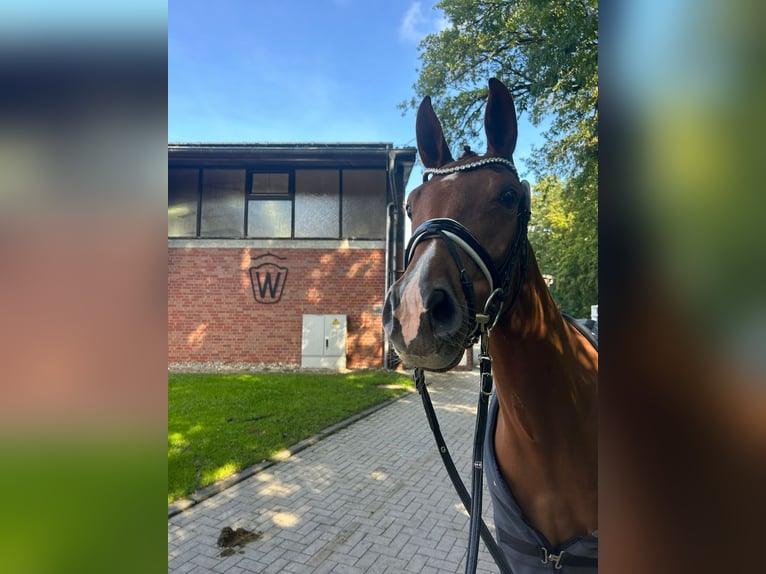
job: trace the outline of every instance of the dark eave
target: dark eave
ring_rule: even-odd
[[[262,166],[265,162],[274,167],[303,165],[309,167],[388,167],[390,159],[403,164],[407,177],[414,164],[416,149],[412,147],[396,148],[387,143],[245,143],[227,144],[205,143],[169,143],[168,148],[168,162],[170,167],[193,166]]]

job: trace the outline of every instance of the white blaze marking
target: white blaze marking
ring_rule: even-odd
[[[422,254],[407,284],[402,292],[399,304],[396,311],[396,315],[401,327],[404,344],[408,347],[416,337],[419,329],[421,315],[426,311],[420,290],[420,279],[433,255],[436,248],[433,241]]]
[[[457,178],[459,174],[457,173],[452,173],[445,176],[442,181],[449,181],[453,180]]]

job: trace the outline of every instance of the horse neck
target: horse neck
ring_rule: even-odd
[[[596,402],[595,388],[597,372],[597,355],[583,337],[566,323],[551,296],[540,272],[532,249],[528,245],[528,267],[527,276],[514,308],[504,314],[492,332],[490,344],[498,396],[504,413],[517,421],[520,435],[531,435],[536,440],[556,440],[563,437],[550,436],[554,432],[566,433],[568,427],[581,428],[583,418],[593,419],[590,413]],[[551,417],[555,417],[556,425],[550,425]]]
[[[499,408],[494,440],[499,468],[525,515],[553,545],[575,536],[591,533],[598,525],[597,404],[596,385],[598,356],[581,335],[566,324],[550,295],[538,268],[534,255],[529,248],[527,277],[513,309],[505,313],[492,332],[490,344]]]

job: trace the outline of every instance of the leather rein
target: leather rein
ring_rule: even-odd
[[[483,486],[483,455],[489,399],[493,389],[492,360],[489,353],[489,335],[503,312],[510,312],[517,300],[527,272],[527,228],[530,216],[529,200],[518,202],[518,226],[516,236],[499,269],[481,244],[467,228],[453,219],[439,218],[428,220],[415,229],[405,250],[405,269],[410,264],[416,247],[422,241],[433,237],[443,240],[458,270],[469,317],[469,328],[464,343],[467,349],[480,340],[480,389],[473,447],[471,495],[467,490],[457,470],[441,433],[435,412],[427,389],[423,369],[415,368],[413,378],[422,400],[428,421],[447,472],[470,518],[468,553],[465,574],[474,574],[477,569],[479,537],[483,539],[487,548],[503,574],[514,573],[481,517]],[[489,284],[489,295],[482,312],[477,311],[473,284],[458,252],[459,247],[479,269]],[[429,168],[424,171],[424,183],[428,181],[428,175],[446,175],[494,164],[502,165],[517,173],[512,161],[505,158],[490,157],[448,168]],[[459,356],[454,363],[441,371],[452,369],[459,361]],[[528,193],[529,185],[525,180],[524,184]]]

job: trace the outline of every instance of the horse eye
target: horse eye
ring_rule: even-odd
[[[411,219],[412,217],[412,209],[411,204],[407,203],[405,208],[407,216]]]
[[[515,206],[517,199],[516,194],[511,190],[505,190],[500,196],[499,201],[504,207],[511,208]]]

